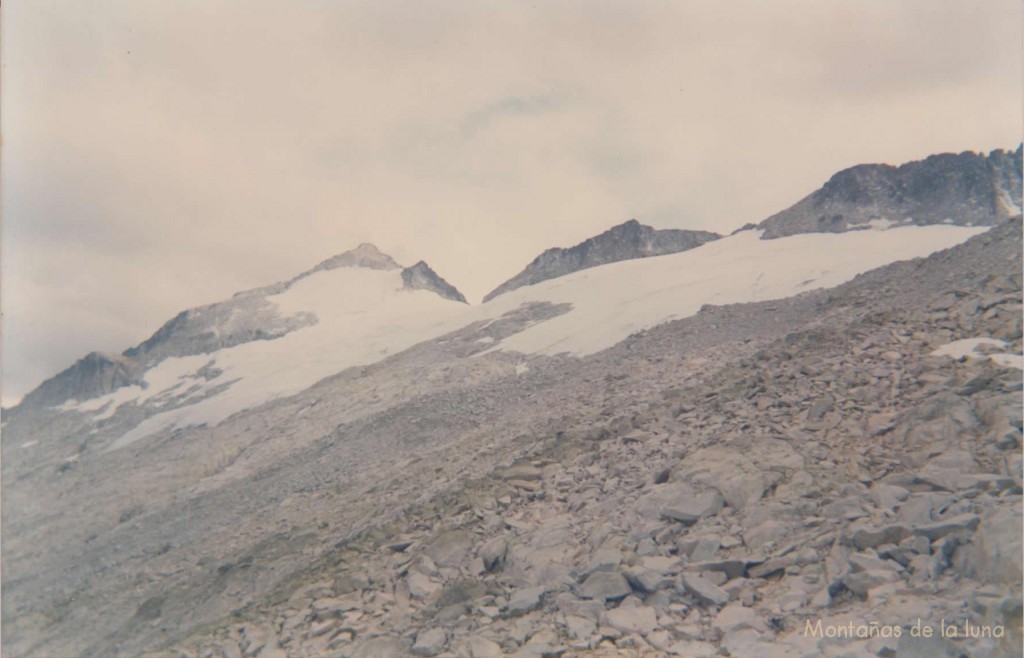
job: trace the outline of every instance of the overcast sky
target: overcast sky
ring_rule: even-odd
[[[1021,3],[1017,0],[906,0],[519,2],[124,0],[32,0],[2,7],[2,212],[3,400],[7,405],[90,350],[119,352],[145,338],[178,311],[291,276],[365,240],[407,265],[423,258],[474,302],[548,247],[570,245],[632,217],[655,226],[727,231],[764,218],[813,191],[839,169],[865,162],[899,163],[941,152],[1015,147],[1021,138]]]

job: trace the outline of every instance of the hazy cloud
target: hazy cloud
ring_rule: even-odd
[[[218,301],[239,290],[283,279],[362,241],[371,241],[406,264],[423,258],[475,301],[547,247],[574,243],[631,217],[657,225],[728,231],[794,203],[840,168],[871,160],[897,163],[937,152],[1014,147],[1021,139],[1021,8],[1019,2],[930,0],[603,2],[302,2],[205,0],[180,2],[38,0],[3,8],[3,218],[4,398],[12,400],[92,349],[119,351],[140,341],[182,308]]]

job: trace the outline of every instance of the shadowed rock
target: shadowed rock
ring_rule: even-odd
[[[874,226],[948,224],[990,226],[1021,213],[1022,197],[1022,146],[1014,152],[996,150],[986,155],[970,152],[936,155],[896,167],[885,164],[860,165],[838,172],[822,187],[793,206],[770,217],[757,226],[764,231],[762,239],[773,239],[801,233],[837,233]]]
[[[581,270],[619,261],[671,254],[689,250],[719,238],[718,234],[710,232],[671,229],[657,230],[632,219],[570,248],[554,248],[546,250],[521,272],[484,297],[485,302],[512,290],[569,274]]]

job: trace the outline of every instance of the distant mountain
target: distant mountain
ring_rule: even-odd
[[[438,275],[423,261],[419,261],[414,266],[402,270],[402,278],[405,288],[411,290],[428,290],[434,292],[443,298],[464,303],[467,303],[465,297],[454,287]]]
[[[838,172],[822,187],[793,206],[770,217],[759,224],[765,240],[803,233],[821,232],[835,233],[881,226],[947,224],[967,226],[991,226],[1022,212],[1022,145],[1014,151],[994,150],[986,156],[972,152],[935,155],[897,167],[885,164],[863,164]]]
[[[148,339],[120,355],[92,353],[42,384],[26,396],[18,408],[59,405],[70,400],[85,401],[133,384],[146,389],[145,373],[167,359],[211,354],[255,341],[276,340],[299,329],[316,325],[320,320],[316,312],[306,309],[283,312],[279,303],[279,298],[302,282],[343,268],[381,272],[384,291],[423,290],[431,292],[446,300],[466,302],[461,293],[439,276],[423,260],[406,269],[371,244],[365,243],[353,249],[332,257],[287,281],[238,293],[228,300],[183,311],[166,323]],[[359,297],[365,290],[349,290],[346,281],[339,280],[339,286],[333,293]],[[206,369],[196,373],[196,383],[204,383],[216,378]],[[386,274],[400,270],[400,277]],[[193,389],[185,386],[180,392],[186,393]],[[361,280],[353,288],[365,286]]]
[[[123,386],[143,384],[143,369],[137,360],[125,356],[92,352],[58,375],[44,382],[25,397],[19,406],[25,408],[58,405],[70,399],[88,399],[109,393]]]
[[[874,193],[862,195],[862,214],[824,233],[815,222],[776,227],[793,233],[769,239],[750,229],[688,248],[678,234],[628,222],[573,248],[546,251],[531,273],[547,277],[474,307],[423,262],[406,268],[366,243],[293,278],[180,314],[123,356],[93,353],[41,386],[1,419],[3,655],[104,657],[235,656],[561,655],[600,646],[619,656],[643,653],[818,656],[836,648],[832,638],[804,634],[805,621],[827,615],[866,620],[883,607],[897,623],[920,616],[1006,626],[1006,644],[963,643],[973,657],[1009,655],[1020,646],[1021,222],[1011,219],[990,229],[969,216],[927,226],[893,226],[871,206]],[[960,173],[925,196],[957,208],[970,206]],[[1001,213],[1013,211],[1013,172],[1004,172]]]
[[[545,251],[533,261],[521,272],[499,286],[483,298],[485,302],[517,288],[562,276],[581,270],[619,261],[658,256],[686,251],[722,237],[714,232],[671,229],[658,230],[632,219],[569,248],[552,248]]]

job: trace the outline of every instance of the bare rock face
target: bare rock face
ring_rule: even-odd
[[[657,230],[632,219],[570,248],[555,248],[546,250],[521,272],[484,297],[484,302],[520,287],[530,285],[569,274],[580,270],[620,261],[683,252],[719,238],[718,234],[710,232],[671,229]]]
[[[161,327],[154,335],[139,345],[124,352],[124,356],[135,359],[149,367],[167,358],[203,354],[257,340],[271,340],[285,335],[297,329],[316,323],[316,317],[309,313],[301,313],[290,316],[280,314],[275,305],[262,295],[237,296],[227,301],[183,311]]]
[[[70,399],[86,399],[108,393],[123,386],[141,383],[143,369],[140,363],[128,356],[106,354],[98,352],[92,352],[61,373],[47,380],[25,397],[21,404],[25,408],[58,405]]]
[[[1022,212],[1022,146],[1015,151],[994,150],[988,156],[971,152],[936,155],[897,167],[885,164],[859,165],[839,172],[819,189],[793,206],[759,223],[765,240],[802,233],[819,232],[837,233],[871,227],[871,222],[881,222],[885,225],[924,225],[948,223],[958,225],[993,225]]]
[[[414,265],[403,270],[401,274],[405,289],[416,290],[428,290],[434,292],[443,298],[464,303],[467,303],[465,297],[453,286],[438,275],[423,261],[419,261]]]

